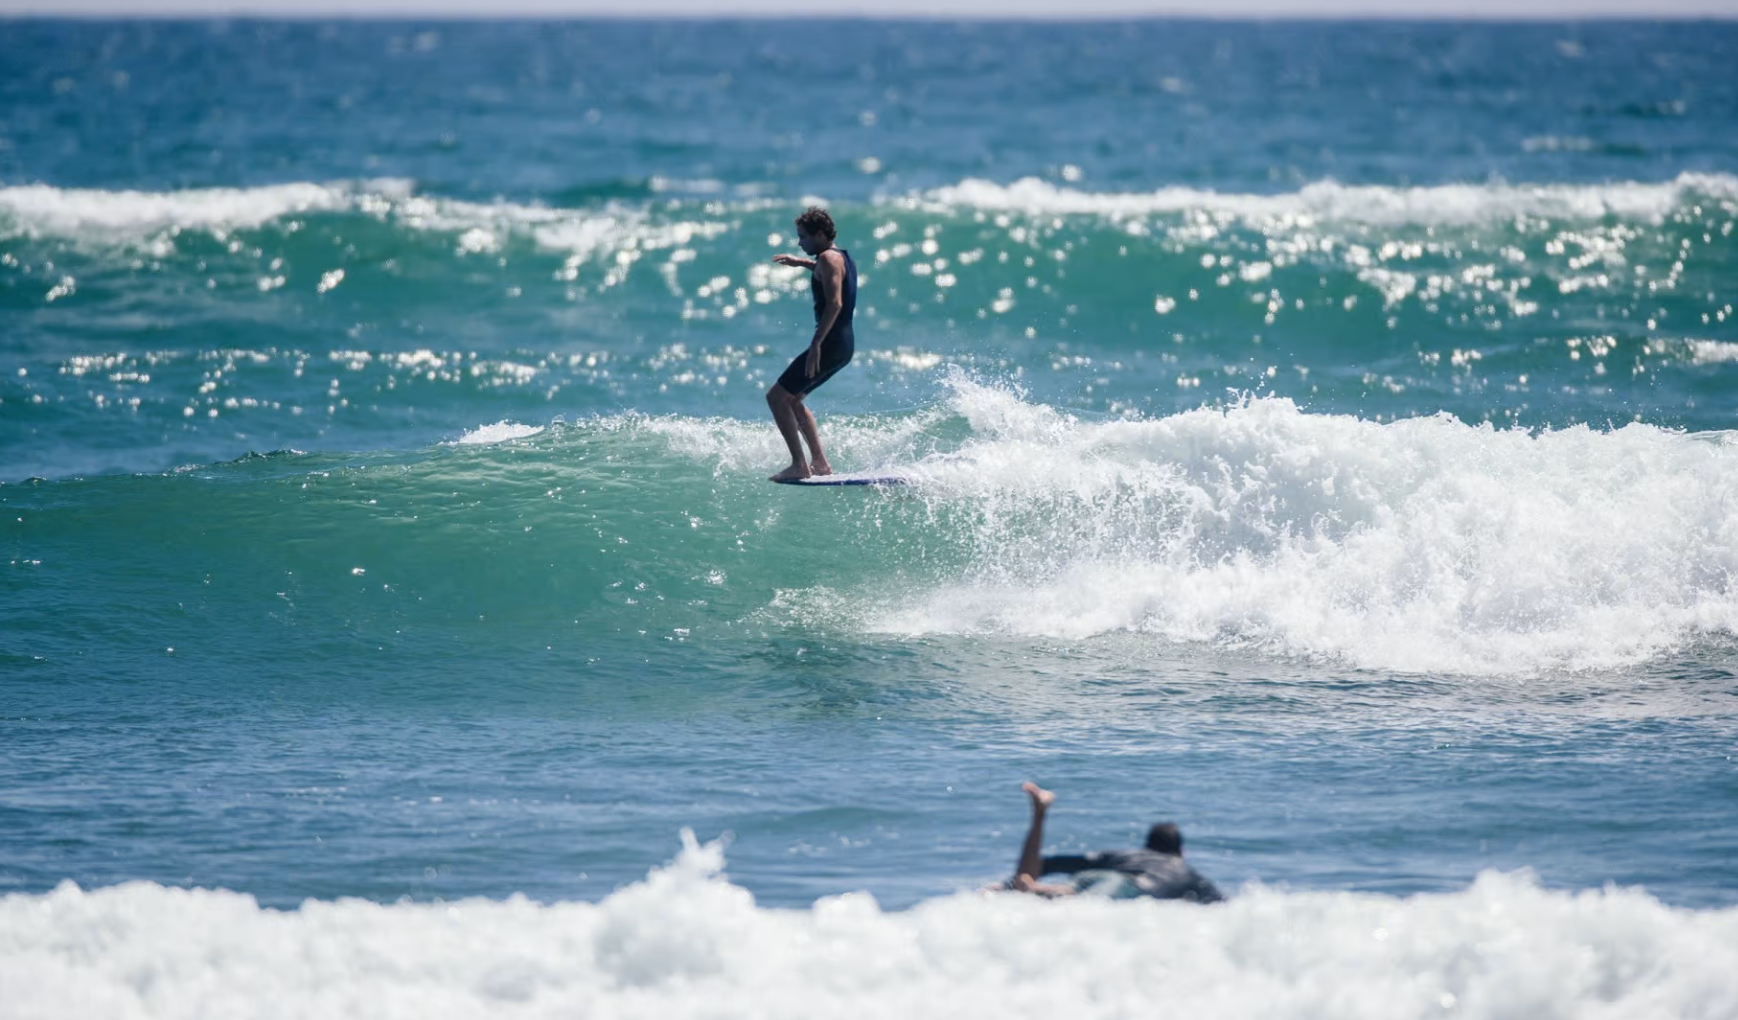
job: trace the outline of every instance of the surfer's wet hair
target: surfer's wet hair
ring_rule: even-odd
[[[811,206],[795,219],[796,228],[812,236],[823,237],[831,243],[836,238],[836,228],[828,212],[817,206]]]
[[[1156,823],[1150,828],[1145,844],[1147,849],[1162,854],[1181,855],[1183,842],[1180,830],[1173,822]]]

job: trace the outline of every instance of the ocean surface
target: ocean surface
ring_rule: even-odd
[[[1738,24],[593,22],[66,22],[0,21],[0,1016],[707,1016],[1736,1017],[1738,999]],[[810,490],[767,484],[786,459],[761,396],[812,329],[807,273],[773,265],[807,203],[827,204],[861,270],[856,362],[811,398],[835,467],[904,474],[904,487]],[[1178,821],[1194,865],[1234,896],[1228,905],[1035,900],[976,891],[1009,875],[1026,822],[1022,779],[1057,790],[1050,851],[1132,846],[1155,819]]]

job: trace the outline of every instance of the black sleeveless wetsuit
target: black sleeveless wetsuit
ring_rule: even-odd
[[[1220,902],[1224,897],[1214,884],[1194,870],[1180,855],[1159,853],[1145,848],[1105,851],[1074,855],[1050,856],[1042,859],[1041,874],[1079,874],[1091,872],[1111,872],[1127,879],[1129,892],[1160,899],[1181,899],[1201,903]]]
[[[852,360],[854,352],[853,317],[857,293],[857,273],[854,262],[846,249],[833,249],[840,253],[844,261],[844,274],[841,286],[842,308],[830,331],[822,340],[819,372],[811,377],[806,375],[807,349],[797,356],[777,380],[778,384],[791,394],[807,394],[825,382]],[[824,298],[819,276],[811,276],[811,282],[817,326],[821,320]]]

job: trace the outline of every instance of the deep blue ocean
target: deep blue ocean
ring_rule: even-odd
[[[132,22],[11,20],[0,26],[0,1016],[693,1016],[1738,1017],[1738,22],[1654,23]],[[811,490],[766,483],[787,460],[762,396],[813,329],[808,273],[772,264],[805,205],[825,204],[861,271],[854,363],[810,398],[835,467],[901,474],[906,486]],[[1045,845],[1054,853],[1136,845],[1151,821],[1173,818],[1229,905],[1039,900],[975,890],[1009,876],[1026,822],[1023,779],[1058,791]]]

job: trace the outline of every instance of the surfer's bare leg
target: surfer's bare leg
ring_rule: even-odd
[[[795,420],[803,439],[807,442],[810,454],[810,474],[817,476],[831,475],[832,470],[825,456],[818,432],[818,427],[812,411],[808,409],[802,395],[795,395],[794,402]]]
[[[773,476],[773,480],[810,477],[811,470],[804,456],[797,408],[801,407],[800,398],[795,397],[776,382],[767,392],[766,398],[778,429],[791,455],[791,465]]]
[[[1055,799],[1055,794],[1030,782],[1024,782],[1022,788],[1031,800],[1032,816],[1012,885],[1014,889],[1047,897],[1070,895],[1073,891],[1072,887],[1061,885],[1046,885],[1039,881],[1043,869],[1041,849],[1046,812]]]

